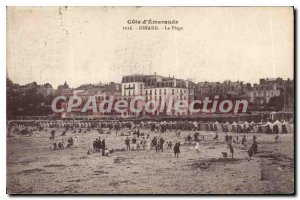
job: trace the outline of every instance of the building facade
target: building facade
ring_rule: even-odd
[[[66,110],[69,102],[65,102],[63,105],[65,109],[62,113],[62,118],[86,119],[93,118],[111,118],[120,117],[121,113],[116,112],[113,108],[111,112],[103,112],[99,110],[100,103],[105,100],[107,100],[111,97],[116,101],[121,99],[121,84],[119,83],[114,83],[112,82],[108,84],[104,84],[100,87],[96,85],[96,87],[92,87],[89,85],[88,89],[87,89],[80,87],[77,89],[73,90],[73,96],[77,96],[77,97],[81,98],[82,102],[80,106],[73,108],[71,112],[67,112]],[[95,112],[91,109],[89,109],[84,112],[82,112],[82,110],[87,102],[89,98],[94,98],[96,103],[97,111],[98,112]]]
[[[122,81],[122,98],[130,101],[132,98],[139,96],[144,97],[145,102],[137,102],[137,108],[139,109],[144,107],[146,102],[154,101],[158,102],[159,106],[160,107],[170,101],[175,101],[181,100],[190,101],[194,100],[194,84],[190,81],[168,77],[164,77],[159,75],[141,75],[135,74],[133,75],[123,76]],[[166,110],[162,110],[158,109],[155,113],[147,113],[144,111],[140,113],[124,112],[122,116],[125,117],[131,117],[143,115],[162,115],[167,114]],[[179,115],[189,113],[183,112],[185,113],[174,113]],[[174,110],[170,111],[174,112]]]

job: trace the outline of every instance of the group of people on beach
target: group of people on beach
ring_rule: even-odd
[[[163,139],[163,137],[158,138],[158,137],[155,136],[151,141],[148,133],[147,138],[143,137],[141,139],[137,139],[139,138],[134,136],[130,139],[128,136],[125,140],[126,150],[148,150],[155,149],[156,152],[163,152],[164,150],[165,145],[167,149],[171,149],[172,147],[172,141],[167,141]],[[178,153],[180,153],[180,151],[179,149],[180,143],[178,142],[175,144],[174,149],[174,155],[176,150],[176,152],[177,157],[178,157]],[[179,144],[176,146],[177,143]]]
[[[257,139],[255,135],[253,137],[253,142],[248,151],[249,159],[250,161],[251,159],[254,155],[258,153],[258,143],[256,139]]]
[[[98,152],[102,153],[102,156],[108,156],[109,152],[108,147],[107,149],[105,139],[101,140],[101,137],[96,138],[93,142],[93,152]],[[89,149],[87,154],[91,154],[92,153]]]
[[[67,139],[62,138],[60,139],[54,139],[54,136],[53,139],[54,140],[51,146],[50,147],[51,149],[53,144],[53,150],[59,150],[72,147],[77,147],[78,140],[77,137],[70,137]]]
[[[149,134],[146,139],[144,136],[143,138],[139,140],[137,137],[133,136],[131,140],[128,136],[125,140],[126,150],[139,150],[143,149],[143,150],[147,149],[150,150],[150,143]]]
[[[226,133],[225,134],[225,142],[228,146],[229,151],[231,155],[231,158],[235,157],[234,156],[234,151],[233,144],[240,144],[245,147],[247,146],[246,144],[247,140],[245,135],[244,134],[241,140],[240,140],[239,136],[236,136],[236,138],[234,138]],[[253,140],[252,144],[249,148],[247,152],[248,152],[248,156],[249,156],[248,160],[252,160],[251,159],[254,155],[258,153],[258,144],[256,135],[253,135]],[[227,153],[223,152],[222,153],[224,157],[227,157]],[[217,138],[217,132],[216,135],[214,139]]]
[[[152,121],[135,123],[131,121],[88,121],[84,122],[72,121],[50,121],[48,122],[14,122],[10,124],[9,129],[10,130],[17,125],[16,131],[20,132],[23,130],[40,131],[42,130],[50,132],[51,135],[49,139],[53,140],[52,144],[53,150],[62,149],[75,146],[77,145],[77,137],[70,137],[66,139],[65,138],[66,133],[85,133],[94,130],[98,130],[99,134],[110,133],[115,129],[116,135],[127,136],[125,140],[125,146],[127,150],[149,150],[153,149],[157,152],[163,152],[164,148],[173,150],[175,157],[178,157],[180,150],[181,130],[196,131],[192,134],[188,134],[184,139],[184,145],[190,145],[194,144],[196,152],[200,153],[201,145],[199,137],[205,137],[199,134],[197,127],[194,123],[174,122],[150,122]],[[234,150],[236,144],[240,144],[246,148],[247,141],[246,136],[237,135],[234,137],[225,132],[225,143],[227,144],[231,158],[234,158]],[[175,132],[175,136],[179,139],[176,141],[168,141],[163,138],[163,135],[150,138],[149,134],[145,135],[142,131],[147,129],[155,133]],[[93,152],[102,152],[102,155],[107,155],[109,152],[105,144],[105,139],[96,138],[93,142]],[[256,154],[258,153],[258,143],[254,134],[252,145],[247,149],[249,160]],[[60,130],[62,131],[61,136],[64,138],[56,139],[55,132]],[[215,134],[212,140],[218,140],[220,132]],[[277,134],[275,138],[275,144],[279,141],[279,137]]]

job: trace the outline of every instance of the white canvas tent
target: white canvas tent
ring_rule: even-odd
[[[243,128],[244,127],[247,129],[249,126],[249,124],[246,120],[243,124]]]
[[[234,121],[231,125],[231,129],[233,132],[233,129],[236,133],[237,131],[237,126],[238,124]]]
[[[278,129],[278,133],[280,133],[281,135],[282,131],[282,123],[280,121],[276,120],[273,125],[277,125]]]
[[[269,126],[271,129],[272,130],[274,125],[270,122],[268,121],[265,125]]]
[[[285,126],[287,133],[292,133],[293,132],[293,128],[288,122],[284,121],[282,124],[282,126]]]
[[[224,125],[226,126],[229,132],[232,132],[232,125],[227,121]]]
[[[214,124],[214,127],[216,127],[217,131],[222,131],[222,127],[220,123],[216,121]]]

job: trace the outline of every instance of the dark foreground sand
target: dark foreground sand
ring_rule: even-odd
[[[108,157],[102,157],[99,152],[87,156],[87,150],[92,147],[92,143],[95,137],[106,138],[106,144],[109,149],[121,149],[125,147],[125,136],[105,135],[99,135],[97,131],[92,131],[87,133],[75,134],[67,133],[67,137],[76,135],[79,139],[78,147],[55,151],[49,148],[51,142],[49,138],[49,129],[48,132],[40,132],[30,137],[14,135],[7,138],[7,192],[11,194],[18,193],[37,193],[58,194],[62,193],[109,194],[171,194],[175,193],[182,194],[217,194],[221,193],[236,194],[279,194],[283,193],[287,194],[294,193],[294,139],[292,134],[280,135],[280,143],[274,143],[274,135],[256,134],[259,145],[259,153],[252,160],[248,161],[247,149],[238,144],[234,144],[235,154],[235,159],[223,159],[221,152],[229,151],[224,142],[224,133],[219,133],[219,141],[212,141],[215,133],[209,132],[200,132],[205,136],[205,140],[201,142],[200,153],[196,153],[194,146],[184,145],[184,138],[190,132],[182,131],[180,138],[176,137],[174,132],[154,133],[147,130],[142,130],[145,134],[150,133],[150,137],[161,136],[165,139],[174,141],[179,140],[182,144],[180,157],[175,159],[172,151],[165,148],[164,152],[157,153],[153,150],[129,151],[119,151],[112,154]],[[252,134],[246,134],[248,147],[252,142]],[[237,134],[241,138],[243,134],[232,133],[234,138]]]

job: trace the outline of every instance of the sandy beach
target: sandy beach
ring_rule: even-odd
[[[219,133],[218,141],[212,140],[216,133],[200,131],[200,135],[204,135],[204,140],[200,142],[200,153],[195,152],[195,144],[189,145],[184,143],[184,139],[190,132],[191,136],[194,132],[183,130],[178,138],[172,130],[165,133],[155,133],[146,129],[140,131],[146,134],[150,133],[150,140],[155,136],[162,137],[166,140],[171,140],[174,147],[174,141],[180,141],[181,145],[179,158],[174,158],[173,149],[164,148],[164,152],[155,153],[155,150],[125,151],[120,150],[124,148],[126,136],[116,136],[114,132],[104,135],[93,130],[86,133],[72,133],[68,132],[65,138],[71,137],[78,137],[78,146],[56,151],[50,148],[51,143],[49,131],[38,132],[31,136],[13,135],[7,138],[7,193],[12,194],[18,193],[35,194],[59,194],[63,193],[70,194],[78,193],[91,194],[290,194],[294,192],[294,139],[293,134],[280,134],[278,143],[275,143],[275,135],[261,134],[256,134],[260,152],[249,161],[247,149],[240,144],[233,144],[234,152],[234,159],[222,157],[222,152],[230,152],[224,140],[225,133]],[[93,140],[98,136],[105,138],[108,149],[119,149],[107,157],[103,156],[99,153],[87,154],[88,149],[92,147]],[[252,144],[252,134],[245,134],[247,138],[247,148]],[[234,138],[238,135],[241,140],[243,134],[230,133]],[[122,129],[123,133],[128,131]]]

